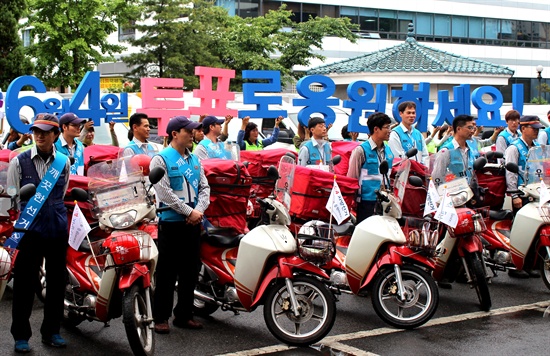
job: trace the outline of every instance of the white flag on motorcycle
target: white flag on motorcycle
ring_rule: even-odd
[[[540,185],[540,189],[539,206],[542,207],[546,202],[550,200],[550,193],[548,190],[546,185],[542,179],[541,178]]]
[[[334,184],[326,206],[326,208],[336,220],[339,225],[346,219],[351,216],[350,215],[349,209],[344,199],[335,178],[334,180]]]
[[[438,202],[440,198],[437,189],[436,189],[432,179],[430,179],[429,182],[427,194],[423,216],[429,215],[433,212],[437,211],[437,202]]]
[[[440,204],[435,215],[435,219],[453,228],[456,228],[458,221],[458,215],[455,209],[452,201],[446,189],[443,192]]]
[[[91,227],[90,227],[78,205],[75,200],[75,207],[73,212],[69,234],[69,244],[73,249],[77,250],[85,237],[91,231]]]
[[[119,182],[124,183],[128,181],[128,176],[126,166],[124,161],[122,161],[122,165],[120,171],[119,178]]]

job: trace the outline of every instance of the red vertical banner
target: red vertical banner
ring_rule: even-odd
[[[200,80],[200,89],[193,90],[194,98],[200,98],[200,107],[190,107],[189,109],[191,114],[202,115],[226,116],[227,115],[238,116],[237,110],[227,109],[227,102],[235,99],[235,94],[229,91],[230,79],[235,78],[235,70],[217,68],[203,67],[195,67],[195,74],[199,76]],[[215,77],[217,80],[217,86],[215,91],[213,88],[213,81]]]

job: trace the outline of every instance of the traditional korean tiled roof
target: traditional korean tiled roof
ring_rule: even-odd
[[[404,43],[381,50],[338,62],[313,68],[307,71],[307,75],[318,74],[326,75],[331,74],[362,73],[393,73],[398,72],[403,73],[457,73],[468,74],[513,75],[515,71],[507,67],[476,59],[465,57],[423,45],[419,43],[410,34]]]

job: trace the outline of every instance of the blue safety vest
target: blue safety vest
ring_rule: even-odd
[[[410,136],[405,132],[401,126],[397,126],[394,130],[398,135],[400,139],[402,147],[405,153],[412,148],[417,148],[418,152],[423,152],[423,144],[422,135],[419,130],[413,129]]]
[[[219,142],[215,143],[210,140],[210,139],[205,138],[199,142],[199,145],[202,145],[206,150],[209,158],[231,159],[231,152],[225,150],[223,142]]]
[[[546,132],[547,136],[547,142],[545,143],[540,143],[538,144],[543,144],[548,145],[550,142],[550,127],[547,128],[543,130]]]
[[[65,169],[65,165],[63,168],[47,199],[43,203],[35,218],[27,230],[39,233],[43,236],[50,237],[66,236],[68,232],[68,228],[67,211],[63,199],[65,191],[64,188],[67,179]],[[17,156],[21,169],[21,173],[22,179],[20,183],[21,187],[29,183],[33,184],[37,187],[39,187],[41,180],[31,159],[31,149]],[[29,201],[21,201],[21,211],[24,211]],[[35,195],[32,199],[41,199]],[[56,155],[61,154],[56,151]]]
[[[518,157],[518,161],[517,163],[519,168],[523,171],[525,171],[529,149],[524,141],[520,139],[515,140],[511,143],[517,148],[519,153]],[[520,185],[524,183],[524,177],[522,177],[519,173],[518,176],[518,185]],[[533,146],[541,146],[535,141],[533,141]]]
[[[193,208],[196,206],[198,199],[198,191],[200,180],[201,165],[198,159],[194,154],[190,154],[186,160],[173,147],[169,146],[157,154],[162,157],[167,168],[167,176],[170,182],[170,186],[174,193],[186,204]],[[186,216],[178,213],[171,208],[171,210],[160,212],[160,221],[185,221]],[[190,201],[189,197],[185,197],[183,188],[184,180],[188,182],[188,187],[194,188],[195,196],[194,201]],[[159,206],[165,206],[162,202]]]
[[[521,133],[519,131],[517,137],[513,137],[511,133],[508,132],[508,130],[503,130],[498,136],[504,137],[506,142],[506,145],[507,147],[515,141],[520,137],[521,137]]]
[[[458,177],[462,177],[466,176],[470,180],[472,173],[473,166],[474,162],[480,155],[478,150],[477,145],[474,140],[467,140],[466,143],[468,147],[468,167],[464,167],[464,163],[460,149],[454,147],[452,140],[446,143],[440,148],[445,148],[449,150],[450,154],[450,164],[448,168],[451,173]]]
[[[136,155],[139,154],[145,154],[151,157],[155,155],[156,151],[154,147],[149,143],[147,143],[147,150],[143,150],[142,146],[138,146],[136,142],[133,140],[129,142],[129,144],[124,148],[130,148]]]
[[[309,157],[306,165],[315,165],[322,164],[326,165],[331,159],[331,149],[330,144],[327,143],[323,145],[324,156],[321,156],[318,146],[314,146],[312,141],[310,140],[303,144],[308,149]]]
[[[379,190],[381,185],[379,177],[379,158],[376,149],[372,151],[369,140],[359,145],[363,148],[365,155],[365,161],[361,168],[367,170],[368,175],[364,176],[361,182],[361,201],[376,201],[376,197],[375,190]],[[388,163],[389,167],[392,167],[394,157],[392,152],[388,145],[385,145],[384,152],[385,150],[385,159]]]
[[[78,139],[74,139],[75,148],[74,157],[70,152],[68,146],[63,146],[61,140],[57,139],[55,143],[56,151],[60,152],[69,157],[72,156],[75,161],[70,167],[70,174],[74,175],[78,174],[78,168],[81,167],[81,174],[84,175],[84,147],[82,143]]]

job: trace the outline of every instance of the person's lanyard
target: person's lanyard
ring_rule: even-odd
[[[56,152],[55,158],[52,164],[44,176],[36,190],[36,194],[29,200],[25,208],[16,222],[14,227],[17,229],[27,229],[32,223],[53,189],[62,173],[68,158],[63,154],[59,152]],[[4,246],[11,248],[16,248],[23,237],[25,233],[23,232],[14,232],[5,242]]]
[[[318,142],[316,140],[317,145],[316,148],[319,154],[320,160],[321,160],[321,164],[325,164],[325,157],[324,146],[320,146]]]

